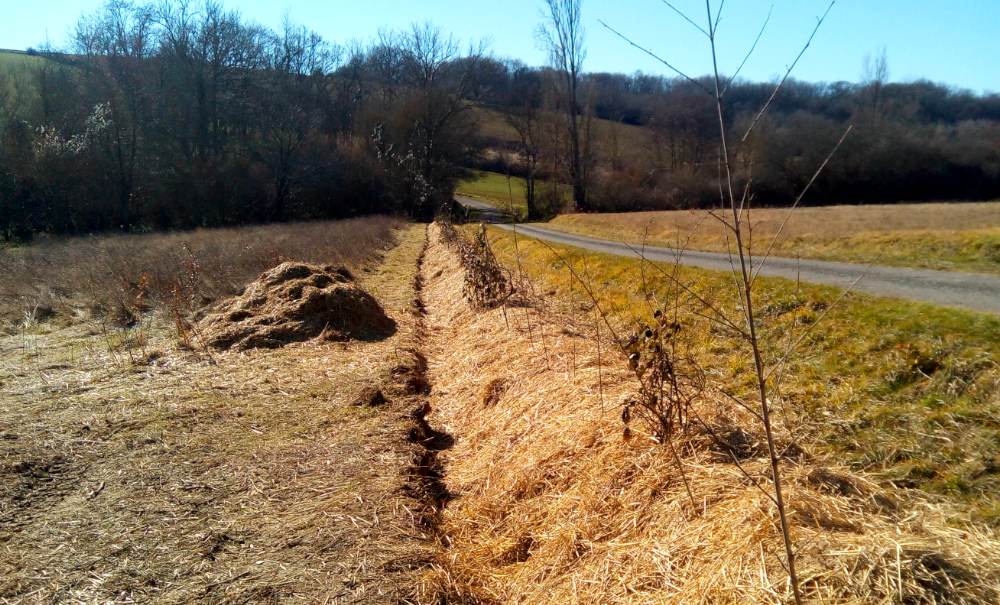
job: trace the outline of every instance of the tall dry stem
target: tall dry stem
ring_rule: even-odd
[[[736,186],[733,166],[744,144],[770,106],[797,63],[808,48],[834,3],[830,4],[800,52],[775,87],[767,101],[754,118],[747,130],[740,138],[735,150],[731,150],[725,115],[724,97],[734,79],[755,49],[770,19],[770,12],[751,48],[734,74],[724,83],[719,71],[716,41],[717,28],[722,15],[724,1],[714,11],[710,0],[705,1],[706,17],[705,28],[665,0],[665,4],[707,38],[712,60],[711,86],[707,87],[648,50],[639,46],[603,22],[604,26],[633,46],[653,57],[712,97],[718,120],[719,144],[719,190],[721,203],[730,217],[712,213],[723,225],[727,243],[734,239],[735,251],[730,247],[734,294],[740,302],[742,328],[723,311],[699,298],[708,311],[705,315],[714,321],[735,329],[746,343],[754,363],[754,373],[760,413],[754,412],[764,426],[769,456],[773,494],[768,496],[777,509],[790,585],[797,605],[803,601],[795,563],[796,553],[790,532],[785,497],[782,487],[780,463],[782,456],[776,447],[768,382],[769,377],[761,351],[761,342],[755,310],[752,228],[750,221],[751,179],[741,188]],[[789,216],[848,134],[849,128],[800,193],[789,212]],[[679,290],[690,291],[675,276],[663,272]],[[757,272],[770,253],[773,241],[758,264]],[[793,344],[783,357],[782,362],[792,350]]]

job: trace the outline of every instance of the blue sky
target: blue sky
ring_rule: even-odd
[[[1000,92],[1000,0],[839,0],[793,75],[807,81],[859,80],[864,55],[886,47],[892,81],[908,81],[922,78],[972,90]],[[237,0],[227,0],[226,7],[239,9],[245,17],[274,28],[285,13],[334,42],[371,38],[380,27],[403,28],[414,22],[430,21],[465,41],[489,38],[496,55],[516,57],[536,66],[546,59],[535,42],[534,29],[541,20],[541,0]],[[694,76],[709,72],[710,62],[704,37],[663,4],[662,0],[584,0],[583,9],[588,49],[586,71],[669,73],[666,68],[621,41],[597,22],[599,18]],[[796,55],[829,2],[822,0],[727,0],[719,32],[720,69],[731,73],[752,43],[772,6],[772,17],[757,50],[744,69],[743,76],[762,81],[776,76]],[[68,28],[80,14],[93,11],[102,0],[41,0],[37,3],[7,0],[0,29],[0,47],[22,49],[42,42],[47,33],[55,45],[64,42]],[[705,4],[699,0],[678,0],[672,3],[700,23],[705,20]]]

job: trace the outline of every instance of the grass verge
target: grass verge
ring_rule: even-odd
[[[623,358],[594,337],[593,313],[581,311],[564,292],[538,297],[525,283],[505,308],[482,310],[463,299],[470,282],[478,282],[475,263],[461,263],[454,250],[433,242],[422,266],[429,377],[433,380],[431,420],[448,427],[456,440],[445,452],[446,486],[454,497],[442,512],[439,530],[447,547],[424,577],[421,603],[772,603],[792,600],[779,554],[781,541],[773,507],[752,482],[766,482],[767,467],[760,441],[762,432],[747,421],[750,416],[709,393],[697,400],[696,412],[728,437],[717,443],[695,425],[674,436],[675,456],[633,421],[633,436],[622,432],[622,399],[634,396],[638,384]],[[994,554],[1000,545],[948,505],[931,500],[923,492],[876,484],[873,474],[847,470],[841,462],[799,452],[782,463],[799,571],[808,602],[865,603],[974,603],[995,601],[1000,592],[1000,572]],[[726,451],[742,459],[740,473]],[[593,278],[600,269],[587,262]],[[564,313],[553,307],[562,298]]]
[[[809,330],[781,380],[779,408],[796,439],[814,452],[849,464],[853,469],[874,472],[902,488],[920,488],[970,507],[974,519],[1000,529],[1000,365],[1000,318],[994,315],[851,293],[817,325],[813,325],[840,294],[834,288],[761,278],[759,310],[767,360],[774,361],[783,354],[787,343]],[[652,318],[647,296],[665,297],[665,281],[650,265],[640,268],[640,261],[551,244],[561,257],[591,282],[603,308],[625,329]],[[693,351],[714,382],[741,396],[753,391],[752,361],[739,354],[735,337],[695,316],[684,328]],[[580,306],[588,303],[563,264],[544,244],[518,235],[521,270],[578,316]],[[697,293],[723,307],[732,308],[731,275],[684,267],[679,276]],[[490,239],[499,258],[515,272],[514,238],[508,232],[490,227]]]

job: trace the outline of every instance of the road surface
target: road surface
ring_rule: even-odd
[[[763,276],[772,276],[845,288],[850,287],[859,276],[863,275],[853,290],[874,294],[966,308],[984,312],[1000,313],[1000,277],[985,275],[883,266],[770,257],[759,272]],[[553,231],[533,224],[516,226],[517,233],[550,241],[600,252],[630,257],[639,257],[639,246]],[[679,259],[682,264],[716,270],[731,271],[730,257],[725,254],[646,246],[644,254],[648,260],[672,263]],[[482,219],[488,222],[499,222],[499,212],[493,207],[495,215],[485,208],[488,204],[467,198],[457,198],[459,202],[483,210]],[[515,226],[499,224],[503,228],[510,230]]]
[[[502,223],[502,215],[498,208],[488,203],[472,198],[455,194],[454,199],[462,205],[476,209],[480,212],[480,219],[482,222],[498,224]]]

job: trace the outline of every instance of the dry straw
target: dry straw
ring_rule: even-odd
[[[427,306],[429,375],[434,386],[432,423],[456,436],[456,444],[447,454],[447,487],[457,498],[444,510],[439,528],[448,547],[420,587],[426,603],[445,597],[456,602],[504,603],[772,603],[792,600],[775,508],[754,482],[766,483],[770,470],[758,432],[746,413],[706,398],[692,408],[721,439],[721,444],[701,429],[680,434],[674,439],[695,501],[693,506],[674,458],[648,435],[636,434],[629,444],[622,440],[619,408],[601,402],[619,402],[635,396],[639,386],[622,356],[604,354],[600,369],[592,326],[577,325],[570,316],[535,309],[522,317],[533,323],[507,326],[500,309],[476,312],[461,298],[464,276],[456,255],[438,242],[427,251],[423,268]],[[961,520],[957,512],[924,496],[879,486],[876,479],[803,454],[787,461],[783,469],[801,585],[807,601],[831,603],[993,603],[1000,600],[1000,541]],[[738,469],[730,454],[735,455],[748,475]]]
[[[323,267],[297,262],[286,262],[266,272],[249,284],[236,296],[208,309],[201,321],[199,334],[208,346],[223,349],[277,348],[291,342],[299,342],[319,337],[331,341],[337,340],[383,338],[394,333],[396,322],[388,317],[377,300],[355,283],[348,269],[329,266]]]
[[[118,367],[84,324],[39,335],[39,356],[28,365],[0,338],[0,493],[0,603],[270,603],[300,601],[308,603],[399,602],[407,597],[414,568],[433,553],[419,523],[423,505],[408,469],[419,448],[405,442],[407,400],[394,389],[391,372],[417,342],[412,275],[422,243],[423,229],[398,233],[400,244],[371,273],[358,267],[359,281],[399,323],[395,335],[378,341],[292,343],[276,350],[216,352],[213,357],[174,347],[169,319],[158,315],[150,331],[150,356],[141,364]],[[381,386],[391,401],[376,408],[349,405],[371,386]]]

